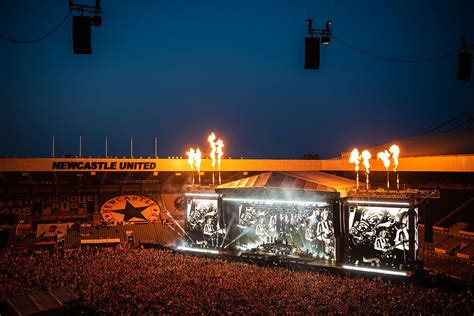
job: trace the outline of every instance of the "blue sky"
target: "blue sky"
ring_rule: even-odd
[[[433,62],[412,64],[391,63],[364,56],[335,42],[321,48],[321,69],[316,71],[303,70],[304,42],[308,12],[307,1],[118,1],[103,0],[103,26],[92,29],[93,55],[73,55],[72,50],[72,19],[47,39],[33,44],[19,45],[0,39],[1,72],[0,77],[0,155],[43,157],[51,155],[51,136],[56,135],[56,155],[78,154],[79,135],[83,136],[83,156],[104,155],[104,137],[109,136],[109,155],[122,156],[129,154],[129,137],[134,136],[135,156],[152,156],[154,137],[158,137],[160,156],[182,156],[190,145],[207,149],[206,138],[211,130],[226,141],[226,156],[265,158],[297,158],[308,152],[318,153],[323,157],[332,157],[350,148],[375,145],[423,132],[466,111],[474,111],[474,77],[468,82],[456,81],[457,57],[453,56]],[[458,49],[461,35],[465,33],[470,43],[474,43],[474,3],[470,1],[330,1],[329,17],[333,22],[334,35],[359,48],[384,56],[405,59],[417,59],[434,56]],[[64,17],[68,9],[67,1],[25,1],[0,1],[0,33],[19,39],[31,39],[46,33]],[[323,26],[328,17],[327,1],[309,1],[315,28]]]

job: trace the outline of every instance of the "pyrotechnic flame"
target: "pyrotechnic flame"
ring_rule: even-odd
[[[212,166],[213,170],[215,168],[216,158],[216,143],[215,141],[216,137],[214,133],[212,132],[208,137],[208,141],[211,147],[211,150],[210,157],[212,161]]]
[[[397,171],[398,166],[399,162],[398,157],[399,159],[400,150],[399,146],[398,146],[394,144],[394,145],[391,146],[389,150],[392,155],[394,162],[394,171]]]
[[[201,161],[201,152],[199,148],[197,148],[194,156],[194,163],[198,172],[199,173],[200,173]]]
[[[199,148],[197,148],[194,157],[194,161],[197,171],[198,175],[198,179],[200,185],[201,183],[201,177],[200,173],[201,161],[201,152]]]
[[[365,167],[367,175],[368,173],[369,175],[370,164],[371,154],[368,150],[364,150],[362,153],[363,164]]]
[[[190,148],[188,152],[186,152],[187,157],[188,155],[188,163],[192,169],[193,171],[194,169],[194,165],[195,159],[194,161],[195,154],[195,150],[192,148]]]
[[[354,163],[355,165],[355,171],[358,171],[359,169],[360,157],[361,159],[359,152],[357,148],[354,148],[351,153],[349,161],[349,163]]]
[[[390,165],[390,153],[386,150],[382,152],[380,152],[377,154],[377,158],[383,161],[384,166],[388,172],[388,169]]]
[[[222,140],[220,138],[216,143],[217,159],[218,164],[218,168],[219,172],[221,168],[221,160],[224,154],[223,151],[224,144]]]

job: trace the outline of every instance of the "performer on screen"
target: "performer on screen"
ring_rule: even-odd
[[[205,240],[206,240],[213,246],[217,245],[216,244],[216,232],[217,232],[215,223],[212,217],[208,217],[206,223],[204,226],[203,232]]]
[[[381,230],[378,235],[379,236],[375,239],[374,248],[375,250],[380,251],[385,253],[386,252],[391,250],[390,240],[388,239],[386,230]]]

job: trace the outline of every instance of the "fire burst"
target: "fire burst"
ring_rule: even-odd
[[[192,184],[193,186],[195,181],[194,178],[194,162],[195,150],[192,148],[190,148],[188,152],[186,152],[187,157],[188,155],[188,163],[190,166],[192,170]]]
[[[194,160],[195,164],[198,174],[198,179],[200,185],[201,183],[200,171],[201,163],[201,152],[199,148],[197,148],[195,153]]]
[[[200,174],[201,158],[201,152],[199,148],[195,150],[191,147],[188,152],[186,152],[187,157],[188,155],[188,163],[193,171],[192,185],[193,184],[194,186],[195,180],[194,176],[194,172],[195,166],[198,173],[199,185],[201,182]]]
[[[210,157],[212,161],[213,175],[212,180],[214,185],[215,180],[214,179],[214,173],[216,162],[217,159],[217,163],[219,175],[219,184],[221,184],[221,172],[220,174],[221,166],[221,160],[224,154],[222,148],[223,150],[224,145],[223,141],[220,139],[216,141],[216,137],[214,133],[212,132],[208,137],[208,141],[211,147],[211,150]]]
[[[359,165],[361,157],[357,148],[354,148],[351,153],[349,161],[349,163],[351,163],[355,164],[356,177],[357,189],[358,191],[359,185],[359,172],[358,174],[359,169]]]
[[[368,150],[364,150],[362,153],[363,166],[364,164],[366,171],[366,188],[368,191],[369,187],[369,174],[371,154]]]
[[[385,150],[386,151],[380,152],[377,154],[377,158],[383,161],[384,167],[386,168],[387,176],[387,190],[391,189],[390,188],[389,177],[389,171],[388,169],[390,165],[390,156],[391,156],[389,151]]]
[[[389,149],[390,152],[394,161],[394,172],[396,173],[397,179],[397,190],[399,190],[399,175],[397,170],[399,162],[399,158],[400,150],[399,146],[398,146],[394,144]]]
[[[212,161],[212,170],[213,168],[212,175],[212,182],[214,186],[215,181],[214,172],[216,161],[216,143],[215,141],[216,137],[214,133],[212,132],[208,137],[208,141],[211,147],[210,157]]]
[[[224,154],[223,150],[224,144],[222,140],[220,139],[216,142],[217,150],[217,159],[219,175],[219,184],[221,184],[221,160]]]

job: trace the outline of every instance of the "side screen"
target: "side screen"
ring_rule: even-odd
[[[196,244],[200,244],[211,247],[216,247],[218,242],[217,237],[218,228],[217,219],[217,200],[205,199],[192,199],[187,201],[186,214],[186,230],[188,234]]]
[[[402,269],[406,266],[408,257],[409,238],[408,229],[408,208],[365,206],[351,206],[349,209],[349,262],[358,265],[365,265],[374,267]],[[415,231],[415,246],[417,249],[417,231]]]

